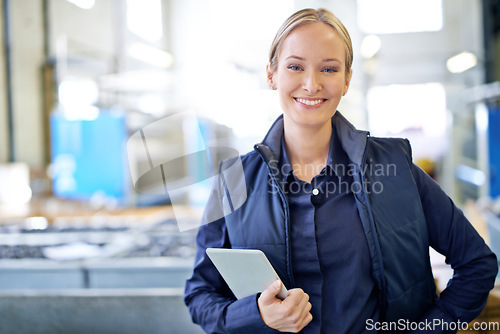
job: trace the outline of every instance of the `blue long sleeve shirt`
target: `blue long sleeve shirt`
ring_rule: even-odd
[[[289,202],[291,222],[291,240],[294,278],[296,287],[301,288],[309,295],[313,320],[303,329],[301,333],[366,333],[366,320],[378,321],[378,313],[377,302],[378,290],[371,274],[371,263],[368,247],[354,198],[352,177],[345,166],[349,166],[348,158],[341,146],[335,133],[332,133],[327,164],[319,174],[312,179],[310,183],[300,180],[295,176],[285,148],[284,140],[282,140],[280,166],[286,194]]]

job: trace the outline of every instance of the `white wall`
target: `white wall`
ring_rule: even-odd
[[[64,36],[68,37],[68,47],[74,52],[79,52],[84,55],[93,56],[99,58],[106,56],[113,55],[116,47],[115,34],[115,13],[118,9],[117,1],[113,0],[101,0],[95,1],[94,7],[89,10],[82,9],[72,4],[65,0],[49,0],[50,24],[51,54],[55,54],[56,50],[53,42]]]
[[[44,155],[42,106],[41,73],[41,66],[44,60],[43,49],[43,38],[42,1],[38,0],[9,1],[10,7],[11,59],[13,119],[14,127],[14,146],[15,160],[25,162],[33,166],[38,166],[42,164]]]
[[[463,75],[453,75],[447,71],[445,65],[448,58],[464,50],[474,52],[480,60],[483,55],[481,5],[480,0],[443,0],[444,24],[442,31],[415,33],[408,33],[385,35],[380,35],[382,42],[382,47],[377,57],[379,70],[374,77],[374,84],[408,83],[437,82],[462,83],[467,76],[467,85],[479,84],[482,79],[482,70],[479,66]]]
[[[8,128],[7,100],[7,89],[5,88],[0,90],[0,163],[8,161],[9,157]],[[6,87],[5,59],[5,52],[3,42],[2,44],[0,54],[0,87]],[[4,36],[4,26],[3,15],[0,15],[0,36]],[[3,6],[2,1],[0,1],[0,5]]]
[[[49,58],[59,60],[59,80],[68,75],[82,75],[90,77],[97,76],[109,70],[115,60],[115,52],[118,41],[116,34],[116,17],[119,13],[120,3],[125,1],[107,0],[95,1],[94,7],[89,10],[82,9],[64,0],[49,0]]]

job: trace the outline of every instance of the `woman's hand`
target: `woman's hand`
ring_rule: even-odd
[[[312,306],[309,302],[309,296],[301,289],[292,289],[288,291],[288,295],[283,301],[275,296],[281,291],[281,281],[277,280],[264,291],[262,293],[258,299],[258,304],[260,315],[266,325],[276,330],[283,332],[291,332],[296,333],[303,329],[312,319],[310,311]]]

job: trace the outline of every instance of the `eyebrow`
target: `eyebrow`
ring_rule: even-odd
[[[343,62],[336,58],[327,58],[322,60],[324,61],[322,62],[337,62],[341,63]],[[303,61],[306,59],[298,56],[292,55],[288,57],[285,59],[289,59],[291,58]]]

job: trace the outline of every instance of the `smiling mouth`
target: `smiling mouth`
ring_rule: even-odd
[[[297,101],[303,104],[310,106],[314,106],[319,104],[327,100],[328,99],[311,99],[297,98],[293,98]]]

